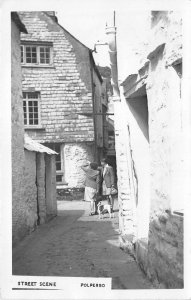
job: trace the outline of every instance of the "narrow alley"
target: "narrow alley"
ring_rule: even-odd
[[[88,213],[89,203],[82,201],[58,201],[58,216],[51,221],[37,228],[37,230],[23,240],[18,245],[13,251],[13,275],[28,275],[33,276],[37,274],[40,276],[93,277],[112,277],[112,289],[148,289],[153,288],[151,284],[142,272],[133,258],[119,248],[118,235],[118,213],[117,202],[114,207],[115,217],[110,220],[107,213],[100,221],[97,215],[91,216]]]

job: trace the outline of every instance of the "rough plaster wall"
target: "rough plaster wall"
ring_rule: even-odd
[[[151,158],[151,204],[150,227],[149,241],[148,260],[148,274],[153,280],[157,280],[166,287],[182,287],[183,283],[183,223],[180,216],[174,216],[170,213],[173,208],[174,195],[172,183],[177,175],[180,179],[179,171],[181,171],[180,164],[181,157],[179,148],[173,148],[180,143],[180,116],[181,112],[180,107],[180,86],[177,78],[176,71],[166,65],[167,58],[169,51],[168,43],[164,50],[157,54],[156,58],[152,58],[150,66],[147,89],[149,112],[149,118]],[[178,186],[182,185],[181,179]],[[180,197],[180,190],[178,194]]]
[[[88,161],[93,162],[94,158],[93,157],[93,146],[89,145],[85,143],[69,143],[64,145],[64,150],[63,148],[64,154],[65,174],[65,180],[68,184],[67,187],[72,188],[76,188],[83,187],[84,185],[85,178],[85,174],[81,167],[84,164]]]
[[[90,65],[84,64],[84,57],[83,58],[81,67],[79,67],[79,59],[82,53],[86,57],[88,51],[85,47],[77,46],[76,42],[72,45],[68,38],[68,34],[48,16],[42,12],[26,12],[20,14],[22,20],[26,26],[28,34],[22,34],[22,40],[33,41],[42,41],[53,42],[53,56],[54,64],[53,68],[34,68],[22,67],[22,73],[23,77],[22,86],[24,91],[35,90],[41,92],[41,124],[46,130],[28,131],[28,134],[40,142],[72,142],[93,141],[94,137],[93,120],[92,116],[78,115],[79,112],[92,112],[92,93],[89,82],[87,82],[87,76],[83,75],[89,72]],[[84,74],[82,74],[81,73],[82,66]]]
[[[182,201],[181,193],[184,189],[183,181],[181,149],[182,142],[181,109],[182,111],[180,96],[180,81],[175,69],[170,65],[175,61],[180,58],[182,54],[181,35],[181,15],[177,12],[160,12],[155,15],[156,18],[153,23],[147,50],[146,56],[160,45],[166,43],[164,47],[155,52],[150,62],[149,66],[147,82],[147,90],[149,114],[150,161],[150,184],[151,188],[150,193],[150,199],[151,205],[149,231],[149,243],[143,239],[139,238],[136,243],[136,257],[142,267],[147,274],[155,283],[160,283],[159,287],[176,288],[181,288],[183,285],[183,217],[172,214],[171,210],[175,209]],[[135,150],[135,137],[130,131],[132,149],[137,151],[137,144]],[[119,220],[124,229],[124,217],[120,209]],[[137,160],[134,150],[133,159]],[[132,124],[130,121],[130,129],[132,129]],[[121,151],[117,151],[118,157]],[[136,122],[140,127],[141,123]],[[144,214],[144,207],[141,212]]]
[[[181,57],[182,53],[182,16],[180,11],[176,10],[172,11],[161,11],[156,14],[155,15],[152,20],[151,25],[152,30],[150,32],[150,36],[148,46],[146,53],[148,56],[148,53],[152,51],[159,45],[163,43],[164,43],[168,44],[168,48],[166,54],[166,60],[170,61],[168,63],[173,62],[174,58],[177,57],[177,58]]]
[[[12,217],[13,239],[13,244],[23,237],[26,231],[25,220],[25,204],[23,194],[23,181],[24,159],[24,137],[23,118],[23,114],[21,94],[22,87],[21,86],[21,78],[20,55],[20,33],[14,22],[12,20],[11,25],[11,93],[12,133]]]
[[[37,224],[37,196],[36,175],[36,153],[31,151],[25,150],[25,161],[24,180],[23,184],[24,188],[24,197],[26,205],[26,209],[22,213],[26,215],[26,225],[29,232],[33,231],[35,228]]]

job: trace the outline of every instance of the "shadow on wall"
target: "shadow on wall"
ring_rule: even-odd
[[[148,120],[148,108],[147,99],[148,98],[145,96],[140,97],[131,99],[128,99],[128,103],[127,101],[130,110],[134,117],[138,125],[146,139],[149,143],[149,139]]]

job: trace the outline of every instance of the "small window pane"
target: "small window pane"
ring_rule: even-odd
[[[56,182],[62,182],[62,179],[63,175],[56,175]]]
[[[37,63],[37,48],[35,47],[27,46],[26,49],[26,63]]]
[[[50,47],[40,47],[40,63],[43,64],[50,64]]]
[[[56,170],[61,170],[61,162],[56,162]]]
[[[56,144],[55,145],[55,151],[58,153],[60,153],[60,145]]]
[[[21,63],[23,63],[23,46],[21,46]]]

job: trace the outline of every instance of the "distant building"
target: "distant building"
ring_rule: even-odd
[[[56,180],[58,189],[73,189],[83,187],[84,181],[84,173],[80,167],[87,160],[91,161],[95,160],[99,161],[106,151],[105,148],[106,142],[104,132],[104,114],[107,109],[107,100],[106,89],[101,76],[94,62],[92,51],[84,45],[59,24],[54,12],[41,12],[20,12],[19,14],[27,29],[28,34],[23,33],[21,37],[21,54],[22,74],[23,78],[22,85],[24,117],[25,131],[35,140],[55,150],[58,154],[56,157]]]
[[[57,215],[56,192],[56,187],[55,152],[45,147],[34,141],[26,135],[24,135],[24,119],[23,115],[21,63],[20,36],[20,32],[27,33],[27,31],[16,12],[12,12],[11,15],[11,95],[12,122],[12,224],[13,246],[29,233],[36,228],[36,226],[43,223],[53,216]]]
[[[184,104],[181,98],[182,54],[182,21],[181,16],[178,12],[168,11],[157,11],[151,13],[151,25],[150,38],[147,49],[143,56],[142,64],[136,74],[130,74],[122,84],[124,96],[114,104],[116,108],[116,151],[118,175],[119,207],[119,219],[121,238],[121,247],[126,248],[134,254],[140,265],[151,280],[160,288],[183,288],[183,236],[184,202],[185,180],[190,181],[190,174],[185,170],[189,160],[184,154],[184,147],[188,142],[185,135],[186,129],[184,119]]]
[[[105,144],[105,155],[108,159],[110,163],[113,167],[116,174],[116,161],[115,142],[114,121],[114,111],[112,98],[113,92],[113,88],[111,82],[111,70],[108,66],[104,67],[100,66],[97,66],[98,69],[103,79],[103,83],[105,87],[107,94],[107,102],[105,105],[105,113],[107,113],[107,115],[104,122],[104,132],[105,136],[104,140]],[[117,173],[115,177],[117,180]]]

